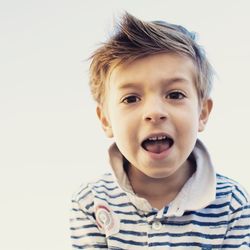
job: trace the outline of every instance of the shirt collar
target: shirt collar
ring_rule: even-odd
[[[214,201],[216,196],[216,176],[209,154],[204,145],[198,138],[192,153],[195,161],[196,161],[196,170],[194,174],[190,177],[174,200],[169,204],[168,209],[164,208],[158,212],[158,215],[167,216],[182,216],[185,211],[192,211],[204,208]],[[113,174],[118,186],[125,192],[126,192],[130,200],[138,209],[143,211],[148,212],[152,211],[152,207],[146,199],[136,196],[132,188],[128,178],[124,170],[123,165],[123,157],[116,145],[117,144],[112,144],[109,150],[110,163],[113,171]]]

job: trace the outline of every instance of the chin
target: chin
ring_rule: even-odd
[[[166,178],[172,175],[173,174],[175,173],[169,172],[155,171],[156,172],[145,173],[148,177],[156,179],[161,179]]]

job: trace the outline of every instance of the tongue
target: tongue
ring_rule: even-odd
[[[170,144],[168,140],[163,140],[159,141],[145,141],[144,144],[144,148],[148,151],[154,153],[158,153],[158,154],[166,150],[170,147]]]

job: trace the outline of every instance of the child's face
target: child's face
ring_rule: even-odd
[[[127,65],[123,65],[116,68],[111,72],[110,79],[106,87],[107,94],[105,97],[106,103],[105,107],[98,107],[97,112],[106,133],[109,137],[113,137],[119,149],[132,166],[139,170],[146,175],[153,178],[162,178],[167,177],[173,174],[181,167],[188,157],[193,149],[196,141],[198,132],[203,130],[212,106],[211,100],[204,101],[200,106],[194,82],[195,76],[195,67],[191,59],[180,55],[163,53],[142,58],[135,61]]]

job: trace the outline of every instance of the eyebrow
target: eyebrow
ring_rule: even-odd
[[[186,79],[181,77],[174,77],[176,78],[162,79],[161,82],[165,85],[171,85],[177,82],[189,83],[187,82],[190,82]],[[130,82],[122,84],[119,85],[121,86],[117,87],[121,90],[133,88],[139,88],[140,86],[141,85],[136,83]]]

